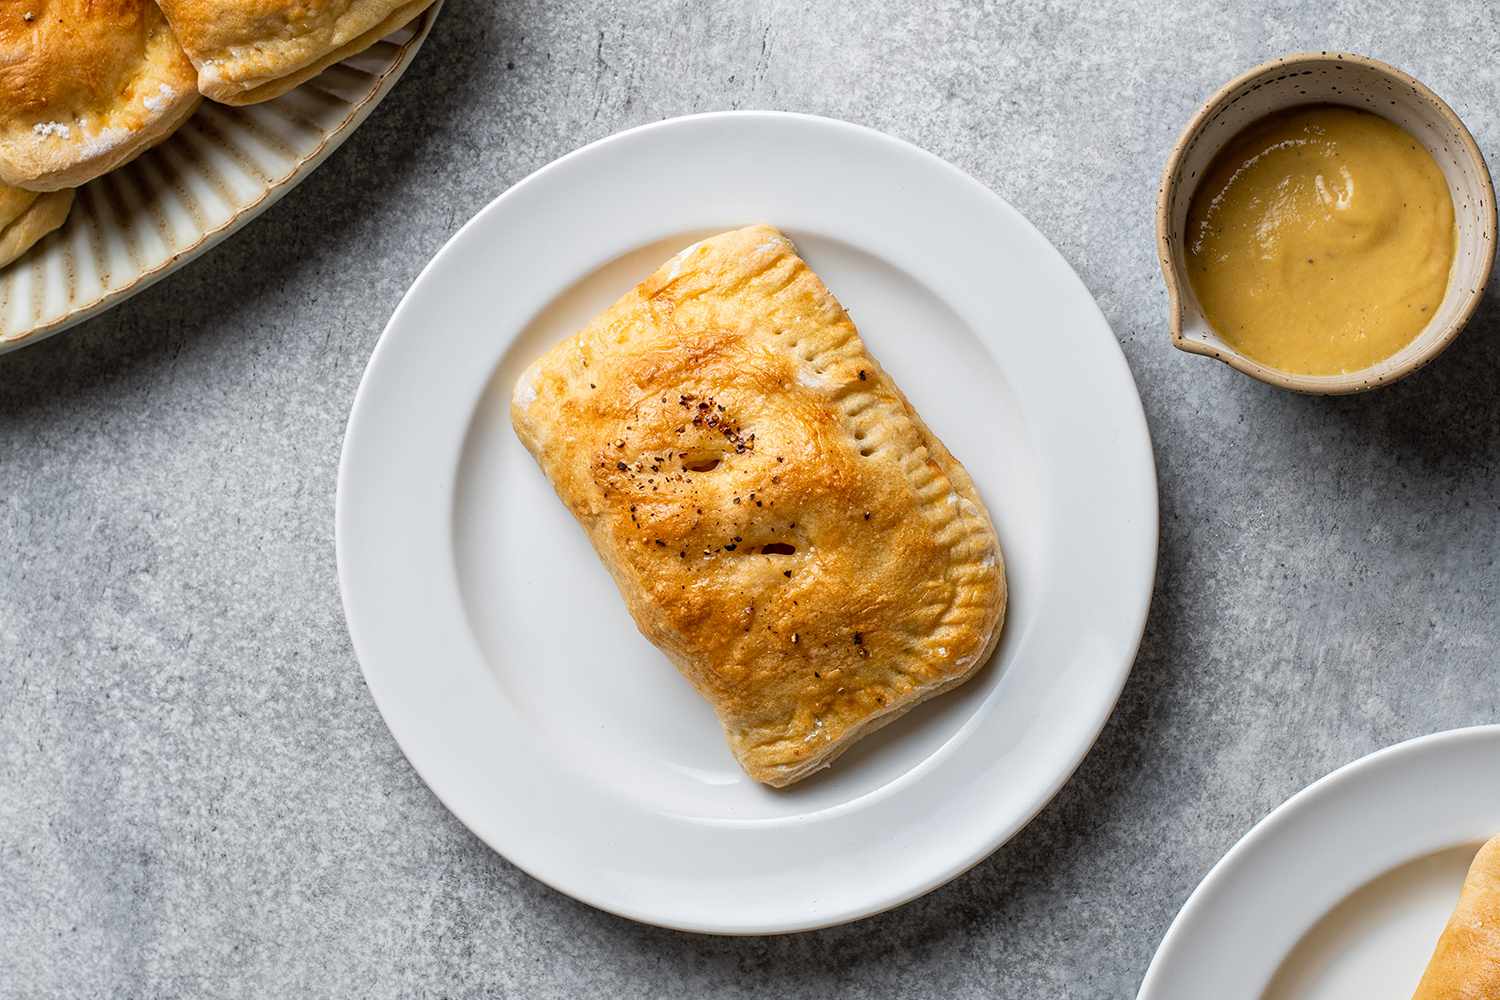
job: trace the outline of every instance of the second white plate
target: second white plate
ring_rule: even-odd
[[[680,119],[618,135],[563,158],[515,187],[470,222],[422,273],[384,332],[357,394],[341,463],[337,512],[339,576],[354,645],[375,699],[406,754],[434,791],[478,835],[533,876],[598,907],[655,924],[719,933],[761,933],[818,927],[877,912],[933,888],[980,860],[1023,826],[1061,786],[1093,743],[1127,676],[1143,629],[1158,542],[1154,465],[1139,398],[1115,339],[1087,291],[1049,243],[1008,205],[958,170],[907,144],[849,124],[795,115],[737,112]],[[782,227],[851,312],[870,348],[973,476],[995,517],[1006,553],[1012,602],[998,656],[974,680],[867,739],[829,771],[779,793],[754,784],[737,769],[710,709],[633,626],[609,577],[509,426],[507,404],[515,376],[548,345],[570,334],[678,249],[707,234],[762,220]]]
[[[1172,924],[1147,973],[1138,1000],[1255,1000],[1361,1000],[1410,998],[1456,901],[1467,869],[1481,843],[1500,832],[1500,725],[1439,733],[1387,748],[1333,772],[1287,801],[1257,825],[1206,876]]]

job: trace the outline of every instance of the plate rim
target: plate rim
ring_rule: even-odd
[[[1168,964],[1180,960],[1178,953],[1184,946],[1182,942],[1193,922],[1200,919],[1200,911],[1212,905],[1221,883],[1226,882],[1263,845],[1350,784],[1365,780],[1369,772],[1448,745],[1473,741],[1500,743],[1500,723],[1481,723],[1412,737],[1378,749],[1338,767],[1300,789],[1258,820],[1206,873],[1177,912],[1152,957],[1137,994],[1137,1000],[1150,1000],[1167,986]],[[1362,866],[1354,888],[1381,876],[1388,868],[1371,868],[1373,861]],[[1322,911],[1325,915],[1348,894],[1329,901]]]
[[[55,319],[0,338],[0,356],[37,344],[106,312],[147,289],[207,253],[265,212],[319,168],[364,122],[408,70],[432,29],[445,0],[435,0],[409,24],[414,28],[412,36],[400,45],[400,52],[390,65],[376,75],[367,95],[350,106],[344,118],[322,136],[314,150],[299,159],[287,173],[266,183],[260,195],[218,225],[200,231],[192,243],[169,255],[156,265],[139,269],[126,284],[73,307]],[[81,185],[77,191],[104,178],[107,174]],[[233,113],[244,108],[220,105]],[[24,255],[10,266],[23,265]],[[129,167],[129,161],[116,169]],[[162,142],[171,143],[171,135]]]
[[[885,912],[937,889],[983,861],[1027,826],[1065,786],[1094,746],[1118,703],[1139,652],[1154,594],[1160,547],[1160,509],[1156,459],[1143,403],[1128,360],[1096,298],[1055,245],[1009,202],[961,168],[912,143],[864,125],[814,114],[764,110],[728,110],[697,113],[641,124],[597,139],[554,159],[516,182],[480,209],[443,244],[412,281],[376,343],[352,403],[339,461],[335,507],[335,539],[341,600],[355,655],[380,715],[410,765],[441,803],[492,851],[547,887],[595,908],[642,923],[683,931],[729,936],[793,933],[840,925]],[[1130,410],[1144,455],[1139,499],[1149,514],[1141,526],[1147,566],[1137,593],[1123,595],[1121,621],[1128,621],[1130,638],[1106,700],[1087,723],[1088,739],[1070,755],[1068,767],[1059,770],[1024,815],[997,827],[977,850],[942,866],[928,877],[913,881],[905,892],[873,903],[812,919],[748,925],[677,919],[644,908],[627,905],[545,874],[501,849],[480,831],[487,824],[471,822],[470,815],[410,753],[393,723],[392,707],[381,693],[360,651],[366,647],[351,612],[351,585],[348,564],[350,455],[363,412],[370,406],[369,375],[390,349],[392,330],[402,323],[416,291],[468,237],[469,231],[547,178],[586,158],[657,131],[682,128],[726,119],[787,121],[848,132],[860,138],[876,141],[941,171],[989,203],[1040,242],[1075,284],[1089,313],[1106,334],[1099,345],[1124,374],[1129,387]]]

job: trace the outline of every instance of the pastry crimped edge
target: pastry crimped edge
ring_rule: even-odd
[[[914,411],[908,399],[875,361],[846,312],[787,238],[770,227],[756,225],[701,241],[674,256],[572,338],[567,338],[540,357],[518,381],[512,404],[513,426],[586,531],[628,605],[637,626],[701,692],[716,711],[740,766],[754,779],[777,788],[791,784],[829,765],[858,741],[926,701],[967,681],[992,655],[1003,627],[1006,596],[1004,565],[997,533],[969,475]],[[713,653],[673,626],[673,602],[661,606],[640,575],[646,567],[629,555],[609,507],[578,463],[591,438],[564,433],[566,443],[553,450],[547,441],[566,425],[569,405],[586,408],[580,419],[593,420],[582,391],[567,371],[569,353],[607,352],[589,355],[607,367],[629,371],[636,362],[630,353],[610,358],[598,332],[623,323],[642,323],[642,308],[656,316],[655,303],[665,301],[668,315],[676,315],[668,289],[683,271],[751,285],[775,265],[753,272],[744,258],[772,247],[784,247],[794,272],[784,284],[754,300],[759,318],[787,306],[786,289],[806,274],[796,293],[810,331],[822,337],[819,354],[799,357],[808,370],[841,369],[845,382],[817,396],[818,412],[839,429],[838,439],[850,450],[874,427],[906,446],[887,454],[887,471],[906,483],[896,516],[937,511],[922,527],[931,541],[922,549],[893,548],[921,560],[925,570],[943,575],[912,578],[920,586],[943,584],[948,595],[937,619],[916,599],[894,599],[897,617],[882,623],[897,635],[896,661],[883,652],[880,659],[893,665],[865,676],[862,693],[874,692],[882,710],[873,710],[869,699],[855,699],[855,709],[819,701],[817,691],[798,686],[796,666],[812,669],[812,659],[787,653],[786,667],[765,683],[766,704],[801,711],[816,702],[813,719],[819,731],[827,717],[839,732],[805,757],[803,747],[813,735],[789,721],[780,733],[736,694],[711,694],[724,654]],[[669,344],[672,353],[681,354],[701,330],[669,334],[658,317],[647,323],[648,334]],[[561,396],[533,419],[539,379],[562,383]],[[776,656],[775,650],[751,646],[748,661],[731,654],[730,665],[750,666]],[[925,660],[933,652],[947,658],[947,642],[963,641],[953,657],[932,668]],[[848,625],[826,608],[812,611],[818,624]],[[734,292],[712,284],[709,299],[735,304]],[[772,350],[771,355],[801,373],[795,352]],[[710,245],[722,254],[717,261],[692,256]],[[719,594],[736,583],[733,570],[724,569]],[[829,583],[837,594],[852,586],[847,575]],[[945,546],[955,555],[936,565],[929,562]],[[653,395],[665,386],[640,384],[640,391]],[[768,348],[763,335],[743,346]],[[822,659],[823,669],[842,670],[835,661]],[[858,387],[852,380],[854,365],[860,367]],[[899,531],[891,543],[908,546]],[[871,371],[877,376],[869,387],[862,386]],[[844,533],[849,545],[861,538]],[[880,469],[858,474],[879,477]]]
[[[965,658],[969,661],[957,675],[929,686],[905,701],[882,713],[871,715],[818,755],[794,767],[780,767],[752,772],[742,759],[741,764],[757,780],[776,788],[786,787],[828,767],[863,739],[935,697],[955,689],[973,677],[991,658],[1002,634],[1008,603],[1008,585],[1003,553],[992,518],[968,472],[935,435],[912,406],[898,384],[886,377],[899,399],[905,417],[913,423],[931,455],[940,465],[957,493],[974,505],[989,531],[996,539],[994,554],[998,572],[995,612],[989,625],[987,638],[979,649]],[[879,368],[879,364],[866,350],[866,357]]]

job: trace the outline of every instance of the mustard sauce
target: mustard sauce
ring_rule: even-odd
[[[1232,347],[1267,366],[1298,374],[1337,374],[1363,369],[1398,352],[1422,331],[1444,298],[1455,250],[1454,210],[1446,181],[1435,160],[1412,135],[1380,116],[1346,107],[1323,105],[1294,108],[1262,118],[1237,135],[1210,165],[1190,204],[1187,229],[1189,278],[1209,324]]]

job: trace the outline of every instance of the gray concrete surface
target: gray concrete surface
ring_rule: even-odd
[[[1165,153],[1196,104],[1223,80],[1263,58],[1297,49],[1345,48],[1384,57],[1424,78],[1466,118],[1493,163],[1500,155],[1500,14],[1490,2],[1263,4],[1237,12],[1220,3],[843,3],[451,0],[424,53],[387,102],[306,184],[219,250],[104,317],[0,363],[0,997],[1015,997],[1131,997],[1168,922],[1205,871],[1254,821],[1313,778],[1407,736],[1500,718],[1495,648],[1500,635],[1500,297],[1493,288],[1478,319],[1440,362],[1401,385],[1360,399],[1300,399],[1170,349],[1152,243],[1152,196]],[[788,108],[847,118],[913,141],[969,170],[1028,215],[1076,267],[1111,321],[1140,385],[1158,453],[1162,508],[1161,570],[1143,648],[1121,704],[1077,776],[1028,829],[978,868],[917,903],[853,926],[782,939],[724,940],[651,929],[594,911],[536,883],[492,853],[443,809],[405,762],[368,697],[347,638],[335,582],[332,518],[339,442],[357,381],[384,322],[422,265],[467,217],[512,183],[566,151],[622,128],[696,110]]]

